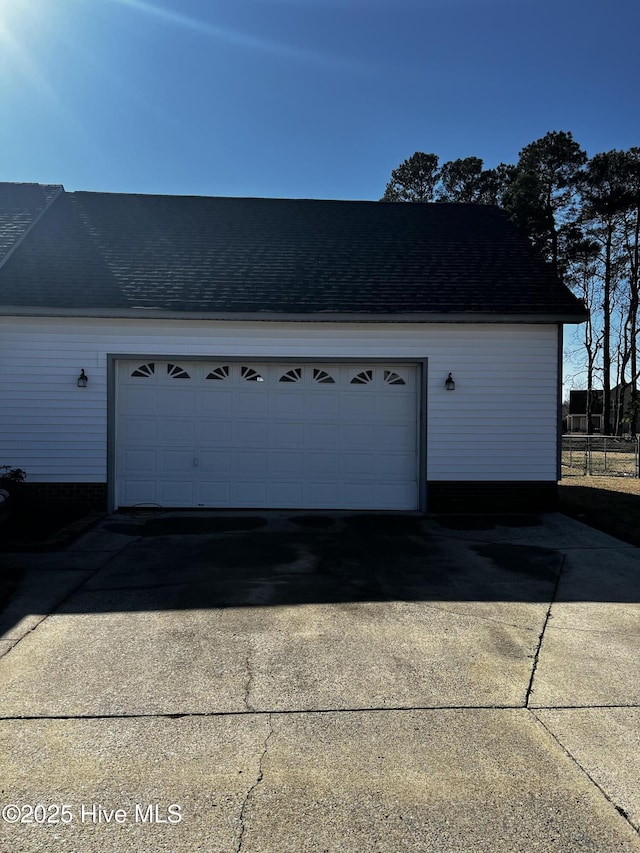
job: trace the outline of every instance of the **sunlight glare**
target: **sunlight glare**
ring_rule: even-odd
[[[148,0],[111,0],[109,1],[149,15],[171,24],[203,34],[238,46],[261,50],[299,60],[304,60],[332,66],[347,65],[353,65],[352,60],[346,61],[307,49],[303,49],[269,40],[256,37],[227,28],[218,27],[210,23],[164,7]]]

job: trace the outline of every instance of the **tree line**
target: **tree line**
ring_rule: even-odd
[[[568,131],[552,131],[520,150],[517,163],[485,169],[482,158],[468,157],[439,164],[437,154],[417,152],[394,169],[381,201],[473,203],[498,205],[503,208],[557,273],[589,308],[590,319],[580,327],[579,346],[586,375],[589,431],[592,431],[591,408],[595,386],[602,387],[603,434],[616,434],[629,430],[635,436],[640,413],[638,394],[639,359],[640,245],[640,148],[633,147],[626,151],[612,150],[589,157]]]

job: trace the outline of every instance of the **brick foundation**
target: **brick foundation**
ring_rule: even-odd
[[[500,481],[445,481],[427,483],[427,512],[435,513],[544,512],[554,512],[557,507],[557,483],[553,481],[530,481],[522,482]]]
[[[93,509],[100,510],[107,510],[107,485],[103,483],[31,483],[27,481],[20,485],[16,498],[22,501],[42,504],[47,502],[85,504],[88,511]]]
[[[427,483],[427,513],[546,512],[555,511],[557,507],[557,483],[553,481],[533,481],[521,482],[499,481],[438,481]],[[87,509],[107,510],[107,486],[103,483],[33,483],[25,482],[19,486],[15,493],[16,499],[41,503],[49,502],[82,503],[87,504]]]

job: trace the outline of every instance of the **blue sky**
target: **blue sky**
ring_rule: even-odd
[[[640,6],[636,0],[420,0],[133,0],[0,0],[0,180],[63,183],[67,189],[222,195],[379,199],[392,169],[416,150],[438,153],[442,161],[473,155],[483,157],[487,166],[516,161],[520,148],[551,130],[570,130],[588,153],[640,145],[640,90],[637,65]]]

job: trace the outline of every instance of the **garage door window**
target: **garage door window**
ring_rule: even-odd
[[[139,378],[147,378],[154,375],[155,371],[155,363],[148,363],[140,366],[134,370],[131,374],[132,377]]]

